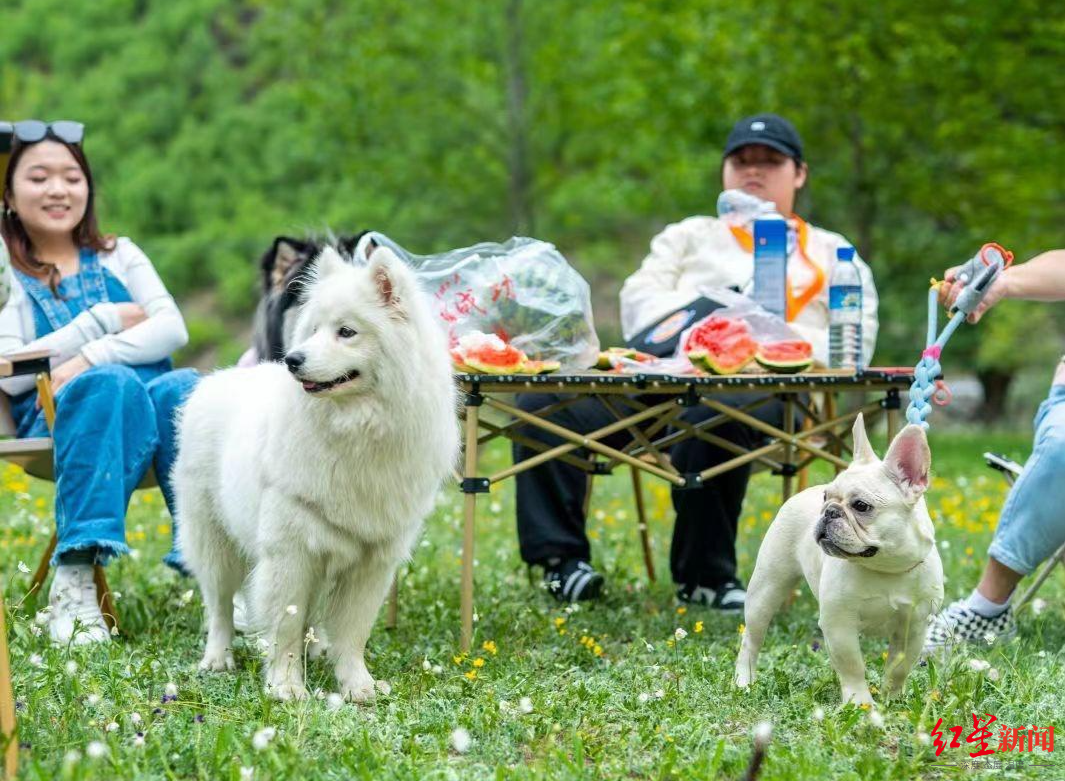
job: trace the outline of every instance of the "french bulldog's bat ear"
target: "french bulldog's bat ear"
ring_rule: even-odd
[[[884,460],[884,468],[888,475],[911,501],[915,501],[928,489],[931,456],[925,432],[919,425],[910,424],[901,431],[892,443]]]
[[[854,463],[873,463],[878,461],[878,457],[872,448],[866,433],[863,415],[859,414],[856,419],[852,430]]]

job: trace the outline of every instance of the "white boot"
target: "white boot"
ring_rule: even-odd
[[[49,631],[52,642],[62,645],[70,643],[77,645],[109,641],[110,635],[98,602],[97,592],[93,576],[93,565],[89,564],[57,565],[49,597],[50,612]]]

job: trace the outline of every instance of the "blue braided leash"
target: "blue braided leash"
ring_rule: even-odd
[[[947,342],[969,314],[975,310],[984,297],[994,280],[1012,261],[1014,255],[996,244],[985,244],[978,253],[959,270],[957,279],[967,283],[951,309],[951,318],[937,338],[939,284],[934,281],[928,295],[928,325],[926,346],[914,371],[915,378],[909,390],[909,402],[906,413],[907,423],[919,425],[927,430],[929,425],[927,420],[932,410],[932,402],[942,407],[950,402],[950,392],[942,378],[941,355]]]

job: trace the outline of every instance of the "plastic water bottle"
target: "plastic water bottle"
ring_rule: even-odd
[[[829,352],[830,368],[862,370],[862,318],[863,308],[861,275],[858,268],[853,261],[854,255],[853,247],[846,246],[837,248],[837,260],[831,276],[829,294]]]
[[[776,212],[774,204],[739,189],[729,189],[721,192],[717,201],[717,209],[718,217],[730,225],[738,225],[745,226],[750,224],[761,215]]]
[[[766,310],[786,320],[787,262],[788,225],[783,217],[774,211],[762,215],[754,221],[753,232],[753,261],[754,265],[753,280],[753,299]]]

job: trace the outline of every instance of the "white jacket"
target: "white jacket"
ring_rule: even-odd
[[[742,248],[726,223],[714,217],[694,216],[668,226],[651,241],[650,252],[637,271],[626,280],[620,294],[622,330],[626,341],[673,311],[694,300],[711,288],[736,287],[748,294],[753,277],[753,255]],[[828,289],[838,247],[851,244],[838,234],[810,225],[806,253],[825,273],[824,286],[789,325],[813,346],[815,359],[822,364],[828,364]],[[871,271],[856,254],[854,259],[863,280],[863,357],[866,365],[870,364],[876,343],[878,298]],[[795,250],[788,258],[788,272],[794,293],[799,296],[812,280],[803,261]]]
[[[112,251],[99,253],[100,266],[111,273],[126,287],[133,301],[145,310],[148,319],[131,328],[123,331],[116,303],[98,303],[75,317],[71,323],[40,338],[36,338],[32,298],[27,294],[16,276],[12,275],[10,298],[0,311],[0,355],[25,350],[48,349],[57,351],[51,362],[53,369],[80,353],[91,365],[122,364],[131,366],[155,362],[169,356],[188,342],[188,333],[181,314],[150,261],[140,248],[127,238],[121,237]],[[33,376],[19,376],[0,381],[0,390],[9,395],[16,395],[31,389],[34,384]]]

